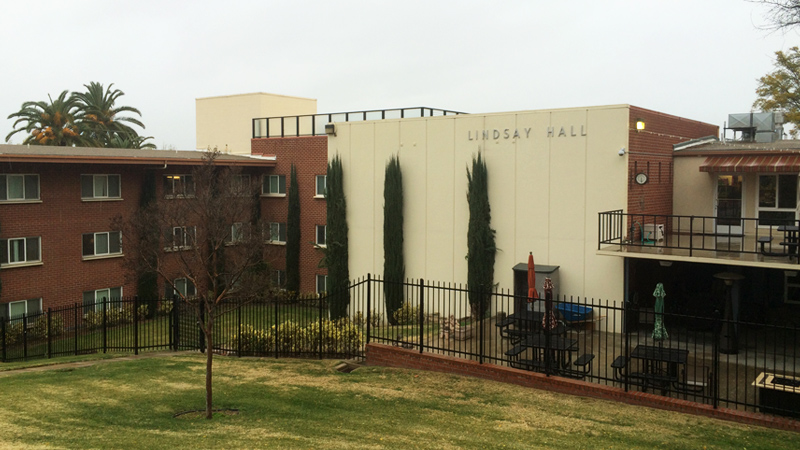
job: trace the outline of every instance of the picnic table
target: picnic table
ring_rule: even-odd
[[[506,352],[507,356],[511,357],[510,366],[517,368],[542,372],[576,378],[582,378],[591,372],[591,364],[594,354],[584,354],[573,361],[573,354],[579,351],[578,340],[564,336],[563,325],[550,332],[537,332],[524,337],[516,346]],[[520,358],[524,353],[528,358]]]
[[[661,389],[663,396],[671,389],[684,390],[683,388],[688,385],[686,378],[686,366],[688,359],[688,350],[661,346],[640,344],[636,346],[630,354],[630,359],[639,361],[640,372],[628,372],[628,359],[620,355],[611,365],[616,370],[615,377],[619,380],[642,386],[644,393],[648,388]]]

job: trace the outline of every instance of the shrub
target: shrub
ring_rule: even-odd
[[[398,325],[413,325],[418,324],[419,320],[419,308],[411,305],[407,302],[404,302],[401,308],[394,312],[393,317]]]
[[[166,299],[159,301],[159,303],[157,309],[157,314],[160,315],[168,315],[172,312],[173,306],[173,301]]]
[[[141,304],[138,308],[137,312],[138,320],[142,321],[143,320],[148,319],[147,318],[149,314],[149,305],[145,304]]]
[[[38,339],[40,338],[45,339],[49,336],[47,335],[48,327],[48,320],[46,315],[41,315],[34,323],[32,328],[29,328],[29,338]],[[51,315],[50,322],[50,333],[53,338],[62,334],[64,330],[64,318],[60,315]]]
[[[325,320],[321,322],[317,321],[303,327],[291,321],[284,322],[277,327],[273,326],[268,329],[257,329],[249,325],[243,326],[241,331],[231,336],[229,344],[233,350],[241,349],[242,354],[261,354],[275,351],[276,339],[277,332],[277,350],[283,353],[305,353],[316,352],[337,353],[350,352],[360,349],[364,342],[364,336],[359,327],[344,318],[337,321]]]
[[[133,315],[131,309],[125,308],[123,309],[111,308],[106,309],[106,326],[112,326],[132,322]],[[84,324],[91,328],[103,327],[103,310],[97,310],[99,311],[94,311],[84,314]]]

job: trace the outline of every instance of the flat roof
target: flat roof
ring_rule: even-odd
[[[718,140],[702,141],[709,138],[702,138],[696,142],[690,141],[683,143],[676,144],[674,147],[674,156],[695,156],[730,155],[751,154],[755,153],[762,154],[773,154],[800,153],[800,140],[782,140],[766,143],[735,141],[720,141]]]
[[[110,164],[165,164],[198,165],[202,164],[205,150],[165,150],[77,147],[71,147],[0,144],[0,162],[77,163]],[[220,153],[217,158],[217,162],[224,165],[270,167],[274,166],[277,159],[273,156],[241,155]]]

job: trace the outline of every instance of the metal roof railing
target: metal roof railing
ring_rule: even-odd
[[[339,122],[354,122],[361,121],[444,116],[466,114],[461,112],[425,107],[372,110],[332,113],[259,118],[252,119],[252,138],[261,138],[290,137],[325,135],[325,124]]]

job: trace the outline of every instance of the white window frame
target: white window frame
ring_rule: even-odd
[[[244,223],[240,222],[236,222],[231,225],[230,232],[228,238],[227,236],[226,243],[229,245],[240,243],[244,241]]]
[[[317,274],[315,278],[316,282],[316,291],[318,295],[324,295],[327,291],[327,285],[328,275]]]
[[[18,203],[41,202],[41,192],[40,179],[38,174],[0,174],[0,183],[2,183],[5,193],[3,197],[0,197],[0,203]],[[22,196],[19,198],[9,198],[9,182],[11,178],[20,178],[22,181]],[[35,197],[33,193],[29,193],[26,181],[30,180],[31,178],[26,179],[26,177],[35,177],[36,185]]]
[[[251,183],[251,176],[248,174],[234,174],[231,179],[231,190],[237,195],[242,196],[246,196],[251,193],[250,187]]]
[[[122,237],[120,231],[110,231],[104,232],[86,233],[82,234],[82,251],[83,259],[86,259],[121,256],[123,254],[122,249]],[[105,235],[108,248],[106,252],[98,252],[98,236],[102,236]],[[93,251],[90,255],[85,252],[86,248],[85,249],[86,244],[85,239],[91,235]],[[113,252],[111,251],[112,247],[112,235],[118,235],[119,251]]]
[[[264,175],[262,183],[262,195],[269,196],[281,197],[285,197],[286,193],[286,175],[276,174],[278,175]],[[273,191],[272,180],[274,179],[277,184],[276,190]]]
[[[196,242],[196,226],[177,226],[171,228],[170,240],[166,249],[174,251],[190,249],[193,248],[193,243]],[[190,235],[192,239],[187,239]],[[176,236],[178,237],[177,242],[176,241]]]
[[[188,174],[173,174],[171,175],[165,175],[164,182],[164,194],[165,198],[177,198],[194,197],[195,193],[195,183],[192,175]],[[167,190],[167,186],[170,186],[169,190]],[[190,186],[189,190],[186,186]]]
[[[327,225],[316,225],[315,230],[315,243],[317,247],[326,248],[327,244]],[[320,242],[320,229],[324,230],[323,231],[323,240],[324,241]]]
[[[270,222],[268,232],[268,242],[272,244],[286,244],[287,224],[282,222]],[[284,239],[281,241],[281,234],[283,234]],[[277,235],[277,239],[274,239],[276,235]],[[280,233],[282,229],[283,233]]]
[[[95,290],[84,291],[83,295],[84,305],[84,313],[91,311],[88,308],[89,303],[86,302],[86,294],[93,293],[94,312],[102,311],[103,305],[102,300],[106,292],[105,296],[107,300],[107,309],[122,309],[123,289],[122,285],[116,287],[103,288]],[[111,292],[115,290],[119,290],[119,296],[117,297],[113,296]],[[117,303],[112,301],[117,300]]]
[[[178,296],[182,296],[186,298],[191,298],[196,296],[196,286],[189,279],[185,278],[177,278],[173,280],[173,295]],[[181,283],[185,292],[181,292],[180,287]]]
[[[0,267],[16,267],[34,265],[40,265],[42,262],[42,255],[41,236],[37,236],[35,237],[25,237],[0,239],[3,243],[1,247],[5,250],[4,255],[0,256]],[[21,253],[24,258],[23,260],[12,261],[12,241],[21,241],[23,244],[23,249]],[[28,252],[29,242],[33,242],[30,240],[35,240],[38,246],[36,259],[28,259]]]
[[[274,269],[272,272],[271,281],[273,284],[273,286],[281,290],[285,290],[286,280],[286,271],[282,269]]]
[[[81,174],[81,197],[83,201],[100,200],[122,200],[121,185],[121,175],[117,174]],[[84,188],[84,183],[87,179],[91,178],[91,185],[92,195],[85,195]],[[98,182],[104,181],[105,192],[98,192]],[[116,193],[112,194],[112,184],[116,183]]]
[[[315,175],[315,198],[326,198],[327,182],[327,175]],[[320,180],[322,180],[322,185],[323,187],[321,192],[320,190]]]
[[[6,304],[4,317],[6,317],[11,325],[21,322],[23,313],[27,318],[31,314],[41,315],[43,313],[42,304],[42,297],[16,301],[12,301]],[[20,304],[24,305],[24,312],[21,314],[12,315],[11,311],[12,305],[18,305]],[[38,302],[38,311],[31,312],[29,306],[29,302]],[[28,320],[28,327],[32,327],[34,325],[35,321]]]
[[[764,228],[769,227],[773,225],[766,224],[762,225],[761,212],[791,213],[794,221],[798,219],[797,214],[798,200],[797,195],[800,195],[800,186],[796,187],[796,195],[794,207],[788,208],[782,208],[778,206],[780,195],[780,183],[779,181],[781,176],[792,176],[798,184],[798,174],[758,174],[757,180],[756,215],[758,219],[759,227]],[[761,181],[762,177],[771,177],[775,179],[775,206],[761,206]],[[781,219],[764,219],[765,221],[774,220],[783,220]]]

